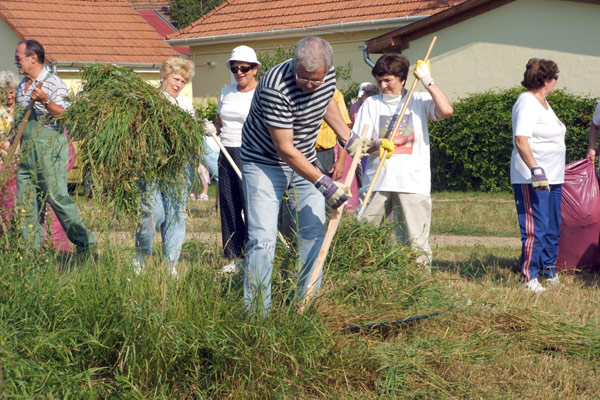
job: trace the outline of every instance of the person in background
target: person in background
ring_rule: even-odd
[[[241,157],[248,232],[244,268],[244,302],[247,310],[257,311],[263,316],[271,307],[271,282],[276,241],[279,209],[286,189],[290,194],[290,204],[295,208],[291,213],[298,216],[297,242],[298,256],[294,277],[297,289],[295,293],[297,299],[302,299],[307,291],[308,279],[313,269],[325,235],[325,199],[332,208],[339,208],[348,198],[345,187],[322,172],[313,164],[316,160],[315,146],[322,118],[331,126],[345,150],[351,155],[368,146],[368,141],[351,134],[350,129],[341,116],[337,104],[332,99],[336,84],[333,63],[333,51],[329,42],[317,37],[308,37],[299,41],[294,48],[292,59],[278,65],[267,71],[258,84],[242,133]],[[315,287],[315,293],[320,285],[320,277]]]
[[[388,159],[375,184],[371,199],[362,212],[362,216],[368,221],[378,225],[391,213],[393,213],[397,241],[404,245],[409,245],[417,252],[417,263],[429,271],[433,253],[429,243],[432,204],[430,195],[431,187],[430,157],[428,121],[442,120],[453,115],[453,108],[441,88],[435,84],[430,72],[429,64],[419,60],[413,74],[419,79],[427,91],[414,93],[393,142],[388,139],[392,132],[406,99],[408,92],[405,87],[410,64],[408,59],[401,55],[388,54],[379,57],[372,70],[372,74],[376,80],[380,93],[366,99],[360,108],[353,129],[355,134],[360,133],[365,125],[370,127],[369,136],[371,140],[370,155],[361,192],[362,202],[386,150]]]
[[[198,166],[197,171],[200,181],[202,187],[200,195],[191,192],[190,198],[199,201],[209,201],[208,191],[208,187],[210,184],[212,178],[218,183],[219,182],[218,169],[218,160],[220,152],[220,149],[216,141],[212,136],[203,136],[204,150],[201,161]]]
[[[351,127],[353,127],[359,110],[366,99],[379,93],[379,90],[377,86],[368,82],[363,82],[359,88],[357,101],[351,105],[349,115],[351,122]],[[356,184],[357,188],[351,188],[353,197],[357,198],[355,200],[351,199],[346,207],[350,210],[355,210],[358,203],[358,190],[363,184],[364,174],[368,160],[366,157],[361,160],[361,167],[356,169]],[[346,171],[350,168],[351,161],[347,161]]]
[[[362,105],[367,98],[374,95],[378,94],[379,90],[376,85],[369,82],[364,82],[360,84],[358,94],[358,100],[350,106],[349,115],[352,124],[353,126],[355,121],[359,110]]]
[[[336,159],[336,144],[337,138],[332,128],[323,119],[317,139],[316,146],[316,156],[321,168],[321,172],[336,180],[340,180],[343,176],[347,155],[347,151],[338,149]],[[346,124],[350,126],[351,122],[348,113],[344,100],[343,94],[336,88],[334,92],[333,99],[338,107],[343,118]]]
[[[37,40],[26,40],[18,43],[15,53],[15,65],[24,77],[16,90],[16,107],[27,108],[33,101],[33,108],[21,140],[21,156],[17,168],[17,187],[16,208],[23,211],[24,220],[21,226],[21,232],[24,239],[31,241],[31,246],[38,251],[41,247],[46,203],[50,204],[55,213],[69,240],[76,245],[78,253],[85,255],[93,254],[96,244],[95,237],[82,223],[76,203],[69,196],[67,186],[67,170],[69,158],[67,139],[54,118],[64,113],[69,105],[66,99],[68,92],[66,85],[59,77],[53,74],[45,63],[45,52],[43,47]]]
[[[194,175],[194,169],[190,163],[180,177],[173,177],[173,182],[163,182],[150,185],[141,182],[142,199],[140,210],[140,217],[136,231],[134,267],[138,273],[145,267],[145,257],[152,254],[152,244],[155,230],[160,230],[162,238],[163,258],[165,262],[169,267],[169,272],[174,276],[178,276],[177,266],[186,231],[186,205]],[[194,65],[191,61],[175,55],[162,62],[160,71],[161,81],[160,87],[162,95],[173,104],[185,111],[195,118],[195,112],[192,101],[187,97],[179,94],[184,87],[194,77]]]
[[[586,157],[594,161],[596,156],[596,149],[598,137],[600,133],[600,100],[596,107],[592,117],[592,121],[588,135],[588,148]]]
[[[255,51],[250,47],[242,45],[233,49],[230,58],[224,63],[233,75],[236,83],[222,88],[219,99],[215,127],[222,144],[235,163],[236,168],[241,171],[241,159],[242,129],[247,118],[255,91],[258,84],[256,76],[261,65],[257,58]],[[244,191],[240,177],[225,155],[221,154],[219,158],[219,175],[221,179],[219,186],[221,225],[224,254],[228,261],[221,272],[226,273],[237,273],[243,264],[243,253],[247,238],[247,229],[245,219]]]
[[[513,149],[511,158],[510,171],[522,241],[522,251],[520,261],[520,267],[524,281],[523,289],[537,293],[546,290],[537,279],[543,273],[547,278],[546,283],[552,285],[560,285],[555,265],[560,237],[562,185],[564,181],[565,167],[565,139],[566,127],[557,117],[545,98],[553,92],[557,82],[559,69],[556,63],[550,60],[532,58],[527,63],[522,84],[526,89],[518,98],[512,109]]]
[[[1,147],[4,151],[8,150],[9,145],[7,137],[14,121],[15,101],[16,89],[19,83],[18,77],[11,71],[0,71],[0,92],[2,103],[0,106],[0,133]]]

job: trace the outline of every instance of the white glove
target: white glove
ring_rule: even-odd
[[[204,117],[202,124],[204,132],[212,136],[213,135],[217,136],[217,130],[213,122],[205,118]]]
[[[429,87],[430,85],[435,84],[431,75],[430,64],[429,60],[426,62],[422,60],[418,60],[413,73],[415,77],[419,79],[425,88]]]

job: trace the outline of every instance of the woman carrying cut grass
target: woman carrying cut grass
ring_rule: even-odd
[[[186,168],[183,176],[173,177],[173,181],[165,185],[164,182],[157,182],[151,185],[142,184],[141,189],[143,193],[141,205],[140,216],[136,233],[134,266],[139,273],[145,265],[145,257],[152,254],[152,243],[155,229],[161,231],[164,262],[169,265],[169,271],[172,275],[177,276],[177,265],[186,231],[186,205],[194,175],[191,163]],[[160,72],[162,94],[173,104],[181,108],[195,118],[195,111],[191,99],[179,94],[182,89],[194,77],[194,66],[192,62],[181,57],[171,57],[162,63]]]
[[[528,61],[522,84],[527,90],[519,96],[512,110],[513,139],[514,147],[512,153],[510,170],[522,241],[522,250],[520,265],[524,281],[523,289],[537,293],[546,290],[537,280],[541,273],[547,277],[546,283],[553,285],[560,285],[555,265],[558,254],[558,248],[560,236],[562,186],[564,182],[565,164],[565,139],[566,127],[555,114],[545,98],[553,92],[558,79],[558,67],[554,61],[533,58]]]

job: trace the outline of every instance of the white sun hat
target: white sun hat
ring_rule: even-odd
[[[261,65],[257,58],[255,51],[250,47],[243,45],[233,48],[231,56],[225,63],[228,69],[231,67],[231,61],[239,61],[251,63]]]

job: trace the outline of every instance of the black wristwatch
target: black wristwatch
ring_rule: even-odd
[[[43,102],[44,107],[47,108],[50,103],[50,102],[49,98],[44,104]]]

